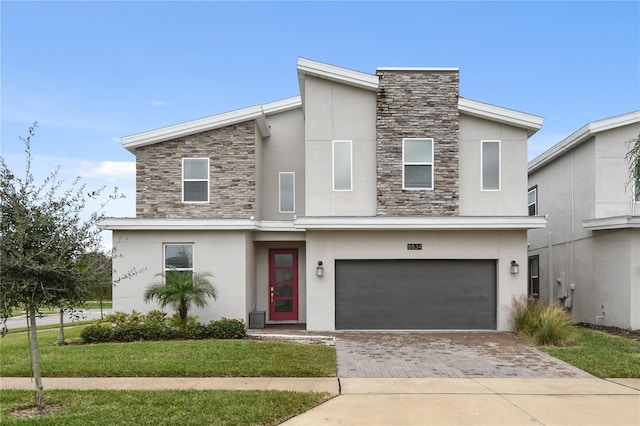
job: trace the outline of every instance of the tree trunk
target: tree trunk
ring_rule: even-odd
[[[28,310],[30,330],[31,350],[32,366],[32,370],[35,387],[35,403],[38,409],[41,410],[45,408],[44,391],[42,380],[40,366],[40,354],[37,335],[36,316],[35,307],[31,306]]]
[[[103,310],[103,298],[102,300],[101,296],[99,300],[100,306],[101,319],[104,319]]]
[[[58,345],[62,345],[65,344],[64,329],[64,310],[65,309],[61,308],[60,309],[59,316],[60,314],[59,323],[59,331],[57,343]]]

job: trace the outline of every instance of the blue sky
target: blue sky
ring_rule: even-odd
[[[33,147],[37,172],[43,174],[61,164],[64,177],[82,176],[88,185],[118,186],[129,198],[111,205],[106,213],[113,216],[133,216],[135,200],[134,156],[121,147],[120,137],[248,106],[299,95],[296,66],[298,56],[370,73],[383,66],[458,67],[461,75],[460,90],[463,97],[543,116],[546,124],[529,142],[530,160],[586,123],[640,109],[640,2],[178,2],[1,2],[1,118],[2,156],[15,168],[21,167],[24,149],[19,139],[35,119],[40,123]]]

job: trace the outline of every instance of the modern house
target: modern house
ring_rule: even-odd
[[[625,159],[628,148],[627,142],[640,134],[640,111],[587,124],[530,162],[528,167],[529,177],[529,214],[548,217],[548,229],[533,229],[529,231],[529,295],[547,301],[564,301],[567,307],[571,306],[578,319],[583,322],[627,328],[640,329],[640,190],[640,182],[629,182],[628,163]]]
[[[545,227],[546,219],[527,215],[527,139],[543,125],[540,117],[459,97],[459,70],[451,68],[378,68],[374,75],[305,59],[297,62],[300,96],[124,137],[121,143],[136,156],[137,174],[136,218],[107,218],[101,226],[113,231],[115,277],[125,277],[113,289],[114,310],[143,312],[157,306],[143,303],[143,291],[156,274],[171,270],[212,272],[219,297],[205,309],[192,312],[203,321],[224,317],[250,320],[263,314],[265,323],[303,323],[310,330],[373,329],[512,329],[511,300],[527,294],[527,230]]]

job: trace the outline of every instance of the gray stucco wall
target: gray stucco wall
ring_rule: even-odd
[[[384,70],[376,72],[380,79],[377,98],[377,215],[406,216],[429,215],[458,215],[459,211],[458,135],[459,123],[458,98],[459,90],[459,75],[457,71],[390,71]],[[402,138],[434,138],[434,190],[403,190],[402,181]]]
[[[255,215],[256,189],[256,132],[254,120],[222,128],[184,137],[136,149],[136,217],[153,218],[247,218]],[[210,203],[182,203],[182,158],[204,158],[210,158]]]

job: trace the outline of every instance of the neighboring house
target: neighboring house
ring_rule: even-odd
[[[636,195],[633,182],[629,184],[629,168],[625,156],[629,148],[627,142],[640,134],[640,111],[589,123],[536,158],[529,163],[529,214],[547,216],[548,228],[529,231],[529,295],[547,301],[564,301],[567,306],[573,305],[573,311],[580,321],[636,329],[640,329],[640,200]]]
[[[266,323],[305,323],[308,330],[367,329],[512,329],[511,299],[527,294],[527,229],[545,227],[545,218],[527,216],[527,139],[543,125],[540,117],[459,97],[459,73],[457,69],[381,68],[373,75],[300,58],[297,65],[301,96],[124,137],[122,145],[136,156],[137,172],[136,218],[106,219],[101,227],[113,230],[115,276],[127,276],[114,287],[114,310],[143,311],[157,307],[143,304],[143,291],[157,273],[172,269],[213,272],[219,298],[206,309],[193,312],[202,322],[221,317],[252,319],[260,317],[252,311],[266,312]],[[521,272],[512,274],[512,263],[520,264]]]

